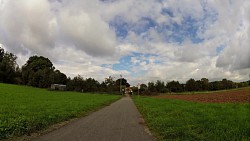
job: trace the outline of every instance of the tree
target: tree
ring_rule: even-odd
[[[66,84],[68,80],[66,75],[58,70],[55,70],[52,74],[51,72],[49,77],[51,82],[51,83],[58,84]]]
[[[84,83],[86,85],[83,87],[83,91],[86,92],[94,92],[98,91],[98,89],[100,85],[98,81],[92,78],[87,78]]]
[[[228,89],[235,88],[235,84],[230,80],[228,80],[224,78],[224,80],[223,78],[221,82],[223,86],[223,89]]]
[[[156,89],[156,91],[161,93],[165,93],[167,90],[165,87],[165,85],[163,81],[157,80],[155,85]]]
[[[121,85],[125,85],[124,86],[128,84],[127,80],[124,78],[120,78],[116,80],[115,83],[115,84],[119,86],[121,82]]]
[[[212,91],[221,90],[223,89],[223,85],[222,85],[221,81],[215,81],[210,83],[209,84],[209,90],[214,90]]]
[[[127,88],[125,87],[130,87],[130,85],[125,78],[120,78],[116,80],[115,83],[115,89],[116,91],[120,91],[120,84],[122,89],[124,89],[124,87]]]
[[[106,84],[107,88],[107,92],[113,92],[115,89],[115,84],[114,77],[110,76],[107,78],[106,77],[104,83]]]
[[[100,85],[99,91],[104,92],[108,91],[107,90],[107,86],[105,82],[103,81]]]
[[[148,90],[152,92],[156,92],[156,88],[154,82],[148,82]]]
[[[54,81],[49,78],[53,75],[55,69],[52,63],[49,59],[42,56],[31,56],[26,63],[22,68],[22,76],[23,82],[25,85],[29,85],[31,86],[44,88],[49,87],[52,82]]]
[[[84,81],[83,77],[82,77],[79,75],[75,77],[71,80],[70,78],[67,84],[67,90],[73,91],[77,91],[81,92],[83,90],[84,86]]]
[[[4,57],[5,52],[3,48],[0,47],[0,61],[1,63]]]
[[[197,85],[197,91],[202,91],[203,89],[202,88],[202,84],[201,80],[198,80],[196,81]]]
[[[107,86],[111,86],[115,85],[114,77],[110,76],[109,77],[104,79],[106,80],[104,81]]]
[[[192,79],[189,79],[186,83],[186,87],[187,91],[197,91],[198,90],[198,86],[196,81],[195,80],[191,78]]]
[[[146,84],[140,84],[140,91],[144,91],[148,89]]]
[[[174,92],[182,92],[183,90],[182,85],[177,81],[170,81],[172,82],[168,82],[166,86],[169,91]]]
[[[5,52],[3,48],[0,47],[0,82],[9,83],[16,83],[16,79],[18,76],[19,68],[16,62],[17,56],[13,54],[8,52]]]
[[[201,84],[202,90],[206,91],[209,90],[209,80],[206,78],[202,78],[201,80]]]
[[[234,85],[236,85],[235,88],[237,85],[238,88],[250,86],[250,80],[243,82],[239,82]]]

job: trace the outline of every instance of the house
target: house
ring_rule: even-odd
[[[125,90],[126,91],[123,93],[128,94],[132,95],[133,93],[132,88],[130,87],[126,87]]]
[[[51,90],[56,90],[65,91],[66,89],[66,85],[58,84],[51,84]]]

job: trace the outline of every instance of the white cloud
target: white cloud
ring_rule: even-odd
[[[220,67],[227,68],[231,70],[237,70],[241,69],[250,68],[250,36],[249,38],[250,32],[250,2],[248,1],[243,1],[239,2],[234,1],[229,7],[234,9],[233,10],[223,11],[221,15],[221,19],[219,20],[218,21],[216,29],[222,29],[217,31],[217,33],[221,33],[223,38],[225,38],[224,41],[226,45],[226,47],[220,55],[217,61],[217,66]]]
[[[50,4],[46,1],[28,1],[22,0],[24,1],[5,1],[4,7],[1,11],[1,24],[0,30],[5,34],[0,37],[2,43],[10,47],[12,51],[16,52],[21,51],[25,51],[24,47],[36,53],[44,54],[44,48],[49,46],[53,46],[55,37],[55,31],[54,27],[50,22],[52,18],[50,11]]]
[[[28,57],[35,54],[45,56],[52,60],[55,66],[63,72],[72,77],[78,74],[88,77],[93,77],[100,80],[110,75],[118,76],[122,73],[132,83],[154,81],[158,79],[166,81],[177,80],[184,82],[190,78],[194,78],[198,79],[205,77],[214,80],[225,78],[231,79],[237,81],[241,81],[249,79],[250,63],[250,37],[250,2],[246,0],[231,1],[227,0],[217,1],[210,0],[206,1],[193,0],[173,1],[135,0],[100,1],[96,0],[89,1],[85,0],[66,1],[55,1],[57,0],[42,1],[22,0],[16,1],[0,0],[0,42],[5,49],[18,55],[18,62],[20,65],[24,64]],[[121,70],[122,68],[113,69],[112,65],[122,63],[119,59],[128,56],[132,56],[130,62],[132,65],[131,70]],[[124,37],[117,36],[116,33],[120,29],[123,24],[127,24],[123,31]],[[118,27],[112,26],[113,21],[117,22]],[[193,42],[197,39],[202,39],[197,43]],[[189,17],[191,24],[186,21]]]
[[[68,42],[72,42],[77,48],[82,50],[91,55],[96,56],[103,56],[112,55],[115,51],[116,40],[115,33],[111,30],[110,29],[108,24],[103,21],[102,20],[98,14],[94,13],[88,13],[82,10],[76,9],[73,7],[69,9],[65,9],[61,10],[58,22],[60,23],[60,25],[62,36],[64,36]],[[99,7],[95,6],[91,8],[95,9]]]
[[[56,47],[55,44],[57,42],[62,42],[68,44],[75,45],[78,49],[82,50],[91,55],[96,56],[103,56],[112,55],[115,51],[116,42],[116,38],[114,32],[110,29],[108,24],[102,20],[100,16],[92,11],[99,7],[95,5],[98,1],[88,2],[82,3],[82,2],[71,4],[68,6],[64,3],[60,3],[44,1],[36,1],[22,0],[20,1],[4,1],[5,4],[2,6],[1,13],[1,25],[0,29],[5,34],[0,37],[2,43],[8,45],[6,46],[11,46],[13,52],[23,51],[23,48],[25,48],[36,54],[45,55],[51,50],[49,49]],[[86,9],[80,9],[74,8],[80,4],[85,5]]]

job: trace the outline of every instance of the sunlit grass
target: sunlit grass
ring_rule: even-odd
[[[7,138],[11,136],[17,136],[30,133],[39,130],[43,129],[51,125],[68,119],[85,115],[90,112],[109,104],[120,98],[120,96],[115,95],[89,94],[85,94],[73,92],[61,92],[49,91],[45,89],[41,89],[23,86],[4,84],[0,83],[0,139]]]
[[[227,141],[236,140],[250,140],[250,120],[249,116],[250,112],[250,104],[222,104],[200,103],[190,102],[178,100],[168,99],[163,99],[144,97],[134,97],[135,103],[145,119],[147,124],[152,132],[156,135],[159,140],[205,140],[209,141],[214,140],[229,140]]]

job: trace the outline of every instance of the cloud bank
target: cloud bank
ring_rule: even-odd
[[[216,1],[208,0],[159,1],[149,0],[100,0],[84,1],[77,0],[73,1],[65,0],[45,0],[41,1],[23,0],[16,1],[0,0],[0,43],[7,50],[18,55],[18,64],[23,65],[30,55],[42,55],[51,59],[55,66],[63,72],[72,77],[79,74],[85,77],[94,77],[100,81],[110,75],[118,77],[121,73],[133,84],[157,80],[158,79],[165,81],[178,80],[183,82],[191,78],[199,79],[203,77],[207,77],[211,80],[215,80],[226,78],[236,81],[244,81],[249,79],[250,65],[250,2],[247,0],[229,1],[231,0]]]

